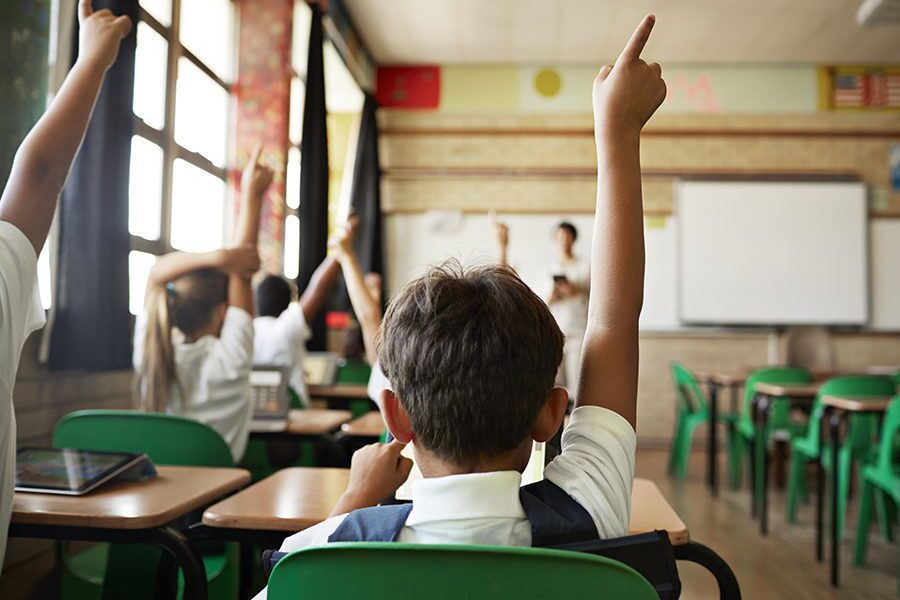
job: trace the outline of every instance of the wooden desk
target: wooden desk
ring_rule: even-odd
[[[308,393],[311,398],[322,398],[329,399],[333,398],[350,399],[368,399],[367,386],[363,384],[338,384],[328,386],[312,385],[308,386]]]
[[[186,597],[206,599],[207,581],[202,561],[190,550],[184,534],[169,526],[170,522],[246,485],[250,480],[250,473],[244,469],[158,466],[158,478],[139,482],[111,482],[84,496],[69,496],[16,492],[13,501],[10,536],[50,539],[155,544],[172,554],[185,572]]]
[[[877,413],[884,413],[894,398],[889,396],[847,396],[825,395],[821,400],[824,407],[822,421],[827,423],[830,441],[832,471],[830,495],[831,499],[831,585],[836,588],[839,584],[839,558],[841,533],[838,528],[838,517],[840,481],[840,470],[833,466],[838,465],[841,440],[842,424],[850,414]],[[816,543],[817,559],[822,560],[824,556],[824,472],[823,459],[824,443],[820,443],[819,448],[820,455],[818,460],[817,481],[816,525],[817,530]]]
[[[211,528],[246,529],[295,533],[324,521],[346,488],[349,478],[349,469],[287,468],[210,507],[203,515],[203,523]],[[636,479],[633,487],[630,533],[639,533],[661,529],[667,530],[673,545],[686,544],[690,539],[687,527],[651,480]]]
[[[732,393],[732,412],[736,413],[740,411],[739,392],[741,387],[745,384],[747,377],[746,373],[710,371],[700,371],[693,373],[700,384],[707,384],[710,416],[709,437],[707,449],[707,466],[708,470],[707,481],[713,496],[718,496],[718,431],[719,405],[718,401],[720,388],[730,388]]]
[[[754,391],[759,394],[777,398],[782,397],[797,400],[811,400],[815,397],[823,382],[820,381],[807,384],[777,384],[758,382],[754,385]]]
[[[386,427],[380,411],[371,411],[341,426],[341,432],[348,436],[369,437],[380,437],[383,433]]]
[[[352,419],[353,415],[350,411],[342,410],[320,409],[296,409],[289,412],[286,434],[300,436],[315,436],[324,435],[336,430],[344,423]]]

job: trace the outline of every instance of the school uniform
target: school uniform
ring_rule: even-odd
[[[632,426],[617,413],[600,407],[584,406],[575,410],[563,435],[563,451],[545,468],[545,481],[520,488],[521,475],[515,471],[467,474],[419,480],[412,485],[412,505],[376,507],[337,516],[286,539],[280,551],[287,552],[338,541],[396,541],[410,543],[530,546],[573,534],[597,534],[601,539],[627,535],[630,516],[630,499],[633,480],[636,437]],[[265,599],[265,589],[256,599]]]
[[[303,406],[309,406],[309,398],[303,370],[306,354],[306,345],[311,336],[311,331],[306,321],[300,304],[294,301],[279,317],[261,316],[254,319],[255,338],[254,343],[254,365],[274,365],[290,367],[289,386],[297,395]]]
[[[563,384],[567,387],[572,397],[577,398],[582,347],[587,324],[590,272],[590,263],[575,256],[569,261],[557,260],[545,276],[550,283],[546,294],[548,298],[553,287],[553,275],[564,275],[570,284],[583,292],[573,297],[556,300],[548,305],[565,337],[564,355],[561,372]]]
[[[12,396],[22,348],[29,335],[44,325],[45,315],[41,305],[37,281],[37,257],[31,242],[18,228],[8,222],[0,222],[0,565],[4,559],[15,481],[16,423]]]
[[[253,362],[253,350],[254,330],[252,317],[243,309],[233,306],[228,306],[219,337],[208,335],[189,343],[181,331],[173,328],[174,359],[178,383],[171,384],[167,404],[167,413],[186,417],[207,425],[219,433],[228,445],[235,463],[241,460],[246,448],[253,409],[249,377]],[[142,313],[136,321],[133,361],[138,370],[143,361],[144,339],[147,325],[146,316]]]

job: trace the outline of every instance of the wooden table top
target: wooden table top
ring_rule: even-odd
[[[338,398],[361,399],[368,399],[367,385],[363,384],[337,384],[328,386],[316,385],[308,385],[308,393],[311,398]]]
[[[344,423],[353,418],[351,411],[324,409],[308,408],[306,409],[297,409],[289,411],[286,433],[294,435],[323,435],[336,430]]]
[[[845,396],[825,395],[822,399],[822,404],[835,408],[851,412],[882,412],[886,411],[894,397],[888,396]]]
[[[699,383],[714,383],[727,386],[740,385],[744,384],[748,376],[747,372],[715,371],[696,371],[694,374]]]
[[[776,384],[759,382],[755,384],[754,389],[757,393],[778,397],[784,397],[796,399],[811,399],[815,397],[823,382],[817,382],[805,384]]]
[[[83,496],[70,496],[50,494],[18,492],[14,494],[11,522],[17,524],[86,527],[104,529],[133,530],[159,527],[241,488],[250,481],[250,473],[244,469],[170,466],[157,466],[158,478],[138,482],[110,482]]]
[[[342,432],[350,436],[373,437],[377,437],[381,436],[385,428],[385,423],[379,411],[371,411],[353,420],[348,423],[344,423],[341,427]]]
[[[349,479],[349,469],[303,468],[287,468],[210,507],[203,515],[203,522],[206,526],[239,529],[253,529],[291,533],[301,531],[325,520],[345,489]],[[668,531],[673,546],[689,542],[689,533],[686,526],[652,481],[644,479],[636,479],[633,488],[630,533],[640,533],[660,529]]]

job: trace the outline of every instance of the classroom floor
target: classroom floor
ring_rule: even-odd
[[[841,587],[836,590],[830,587],[828,563],[817,564],[814,553],[815,531],[815,508],[813,504],[799,507],[797,524],[787,525],[784,520],[785,495],[782,490],[770,489],[769,536],[764,538],[759,532],[758,522],[750,518],[749,489],[731,491],[721,486],[719,498],[711,497],[705,482],[706,452],[692,452],[687,480],[679,483],[666,475],[666,452],[659,450],[638,450],[636,466],[637,476],[653,479],[688,526],[692,539],[710,546],[730,564],[740,583],[743,597],[750,600],[763,599],[819,600],[832,599],[850,600],[900,597],[897,593],[897,575],[900,570],[900,554],[897,544],[888,544],[872,530],[867,567],[861,568],[850,565],[856,518],[856,497],[851,503],[844,543],[841,548]],[[714,580],[704,569],[687,563],[678,563],[685,600],[718,598]],[[726,474],[723,454],[719,474]]]

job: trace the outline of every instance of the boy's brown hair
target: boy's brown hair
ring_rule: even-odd
[[[528,437],[539,412],[552,389],[562,357],[564,337],[545,303],[507,266],[487,266],[465,269],[454,261],[431,269],[425,276],[410,283],[394,298],[386,312],[378,342],[378,358],[412,424],[416,442],[442,460],[469,467],[517,448]]]

